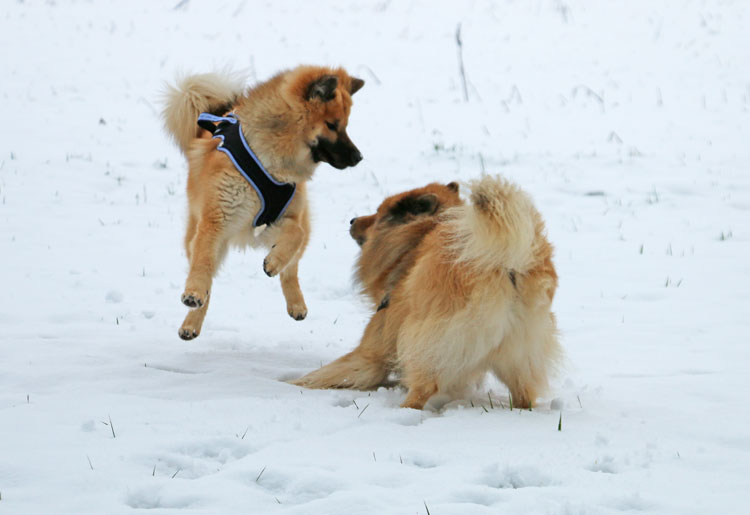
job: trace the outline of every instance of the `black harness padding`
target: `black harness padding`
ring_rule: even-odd
[[[222,141],[216,149],[228,155],[239,172],[251,185],[255,190],[261,202],[261,207],[253,222],[254,227],[273,223],[279,220],[291,202],[296,192],[296,185],[292,183],[284,183],[276,181],[265,169],[246,141],[241,129],[239,121],[232,113],[223,118],[209,113],[202,113],[199,117],[197,122],[200,127],[212,133],[214,138],[220,138]]]

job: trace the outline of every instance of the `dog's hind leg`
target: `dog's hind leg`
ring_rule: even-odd
[[[210,290],[211,286],[209,281],[207,292],[200,305],[189,311],[184,320],[178,332],[181,339],[186,340],[191,340],[199,336],[207,311],[210,300]],[[193,241],[186,244],[190,257],[199,255],[194,247],[202,245],[199,242],[200,235],[194,228],[193,233]],[[225,242],[220,245],[214,267],[214,273],[218,265],[223,259],[227,252],[228,246]],[[186,290],[183,296],[183,303],[189,306],[185,301],[188,290],[186,285]],[[191,258],[191,272],[193,261]],[[190,276],[188,276],[188,284],[190,280]],[[200,249],[204,252],[206,250]]]
[[[554,371],[561,357],[561,351],[557,337],[553,314],[547,313],[526,322],[525,326],[520,326],[505,336],[498,350],[490,357],[492,371],[509,389],[514,406],[521,408],[529,408],[548,388],[549,377]]]
[[[370,321],[363,336],[362,341],[356,349],[329,364],[298,379],[290,382],[295,385],[318,389],[331,388],[350,388],[364,390],[373,389],[385,383],[392,368],[394,348],[384,336],[384,330],[386,319],[386,310],[381,310],[376,313]]]
[[[210,217],[203,215],[199,221],[190,246],[190,267],[182,300],[185,305],[192,308],[200,308],[206,304],[210,293],[213,278],[221,261],[226,253],[227,245],[223,223],[213,221]]]
[[[545,385],[540,383],[547,383],[540,378],[532,378],[528,362],[517,362],[509,361],[500,357],[493,366],[493,371],[500,381],[508,387],[513,406],[522,409],[531,408]]]
[[[200,333],[210,300],[210,296],[208,296],[201,307],[190,310],[184,320],[178,332],[180,338],[187,341],[196,338]]]
[[[187,258],[189,263],[190,261],[192,252],[191,245],[197,229],[197,220],[195,216],[191,213],[189,213],[184,241],[184,245]]]
[[[296,320],[303,320],[307,314],[307,308],[298,280],[298,261],[294,261],[285,268],[280,274],[280,280],[282,289],[287,305],[287,311],[290,316]]]

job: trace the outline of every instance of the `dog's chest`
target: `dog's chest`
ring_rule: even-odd
[[[223,212],[228,217],[253,218],[260,206],[260,199],[256,191],[251,187],[247,181],[238,174],[228,173],[224,177],[220,183],[217,191],[219,203]]]

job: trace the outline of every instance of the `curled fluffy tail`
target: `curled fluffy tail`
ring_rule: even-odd
[[[500,177],[486,176],[470,183],[471,193],[471,205],[460,208],[451,228],[451,245],[457,253],[459,262],[465,262],[482,269],[491,269],[502,268],[524,273],[540,263],[551,254],[551,247],[546,241],[543,222],[541,216],[534,206],[529,196],[516,185]]]
[[[241,75],[227,71],[186,76],[178,79],[176,86],[168,85],[165,92],[166,102],[165,108],[162,114],[166,130],[185,154],[191,142],[198,134],[197,118],[201,112],[210,112],[229,111],[236,100],[242,93],[244,88],[244,79]]]

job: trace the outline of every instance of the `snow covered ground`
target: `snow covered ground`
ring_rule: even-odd
[[[6,1],[0,7],[0,106],[0,285],[0,514],[73,514],[164,513],[431,514],[747,513],[750,455],[749,360],[750,300],[750,5],[744,1],[563,0],[435,2],[425,1],[257,2],[243,0],[160,2]],[[405,392],[304,391],[283,383],[344,353],[355,345],[369,316],[350,279],[357,248],[347,235],[349,218],[371,212],[385,195],[434,181],[469,180],[484,171],[510,176],[532,194],[547,221],[561,283],[555,303],[568,363],[549,396],[532,411],[509,410],[505,388],[490,380],[473,396],[419,412],[397,408]],[[264,276],[261,252],[232,253],[218,278],[203,334],[189,344],[176,337],[185,309],[179,301],[187,269],[182,247],[186,172],[182,157],[160,129],[158,90],[179,71],[203,71],[231,63],[258,81],[297,63],[341,64],[368,82],[356,98],[348,132],[366,157],[358,167],[341,172],[321,165],[310,187],[315,231],[299,272],[310,313],[303,323],[287,317],[278,281]],[[454,33],[460,21],[469,99],[464,102]]]

